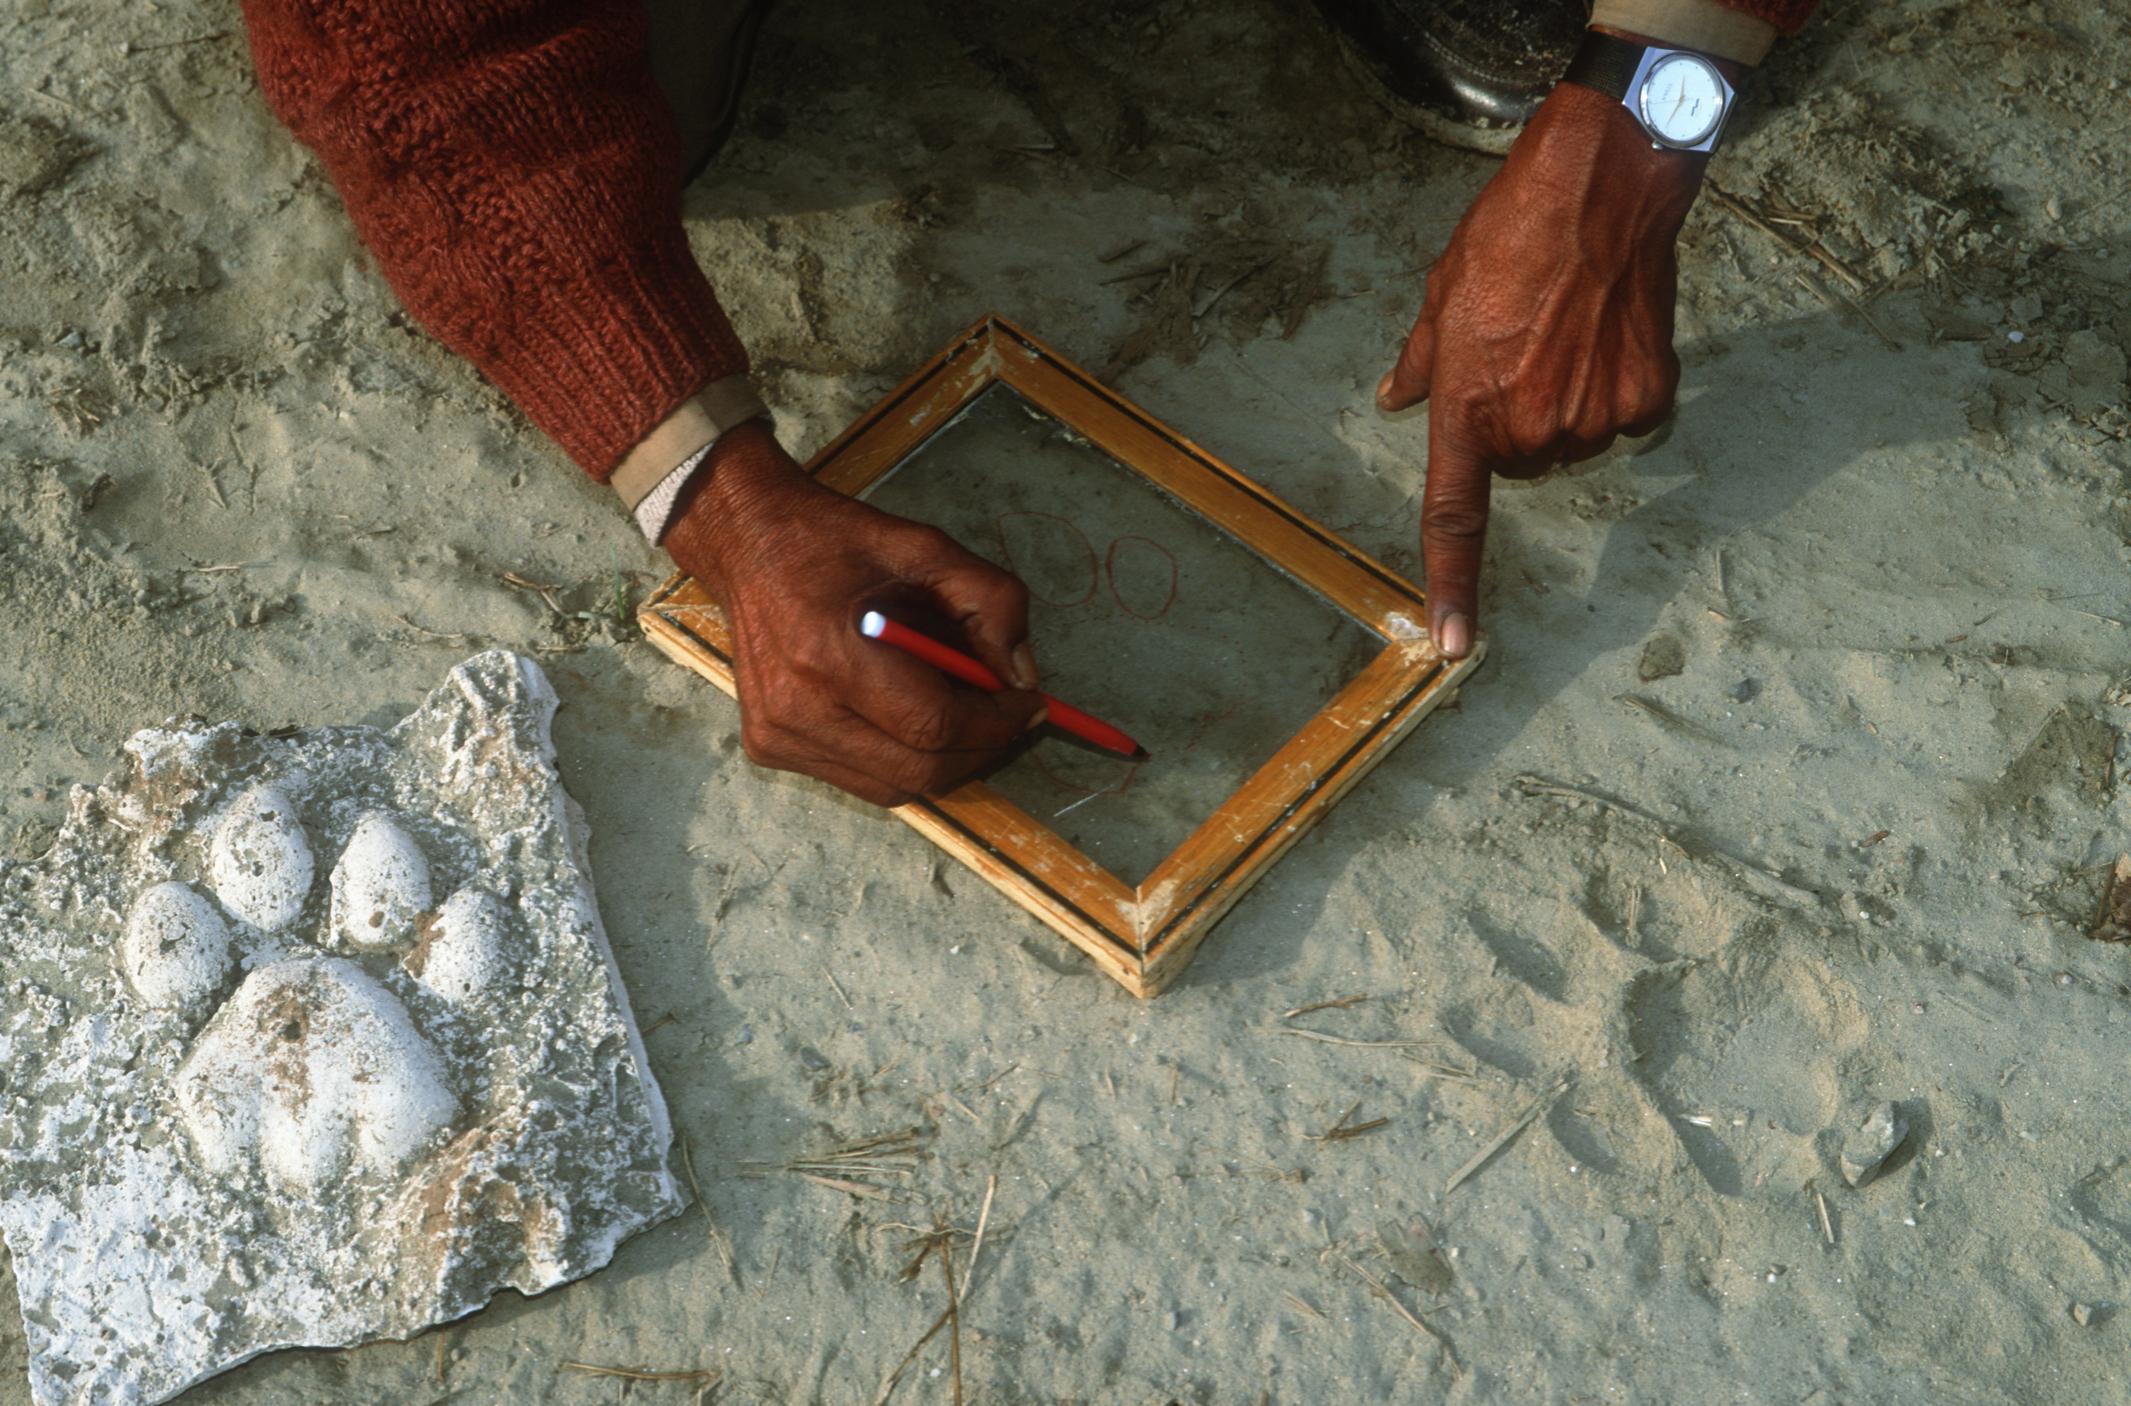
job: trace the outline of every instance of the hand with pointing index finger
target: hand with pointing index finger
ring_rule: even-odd
[[[1401,357],[1377,388],[1378,406],[1389,412],[1429,402],[1428,460],[1421,526],[1431,637],[1448,657],[1470,652],[1478,619],[1479,580],[1492,476],[1530,478],[1603,452],[1620,434],[1649,434],[1671,413],[1680,367],[1672,345],[1676,283],[1675,240],[1700,184],[1704,157],[1657,149],[1616,100],[1566,82],[1547,99],[1463,219],[1427,276],[1425,301]]]

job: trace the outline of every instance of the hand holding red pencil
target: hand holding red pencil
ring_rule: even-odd
[[[711,471],[696,480],[665,543],[670,555],[716,597],[731,627],[743,750],[757,764],[813,776],[874,804],[893,807],[922,794],[942,794],[1000,758],[1036,720],[1043,701],[1034,691],[981,692],[963,688],[900,651],[879,648],[853,627],[868,603],[895,601],[949,623],[998,676],[1038,681],[1028,646],[1027,589],[1011,575],[956,544],[940,530],[888,514],[818,485],[786,456],[760,421],[729,430],[713,451]]]
[[[861,634],[901,650],[967,684],[994,694],[1007,686],[993,671],[977,660],[888,618],[876,610],[867,612],[861,620]],[[1148,753],[1121,730],[1049,694],[1044,694],[1045,710],[1040,719],[1090,743],[1128,758],[1144,759]]]

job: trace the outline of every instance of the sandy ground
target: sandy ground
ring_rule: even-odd
[[[969,1399],[1004,1402],[2123,1402],[2131,1318],[2128,951],[2084,936],[2127,826],[2126,306],[2126,4],[1844,6],[1774,60],[1718,178],[1789,242],[1704,199],[1682,249],[1684,410],[1645,453],[1500,494],[1490,557],[1492,661],[1232,914],[1173,993],[1144,1006],[895,821],[743,762],[733,707],[611,617],[663,569],[599,491],[394,309],[320,176],[260,105],[227,3],[21,0],[0,23],[0,686],[0,843],[30,854],[132,728],[181,712],[282,723],[395,719],[477,645],[536,653],[560,690],[563,774],[590,814],[605,918],[731,1265],[691,1210],[585,1283],[478,1314],[431,1341],[272,1355],[191,1393],[194,1403],[614,1401],[618,1383],[559,1372],[562,1361],[723,1372],[720,1403],[869,1403],[946,1302],[937,1262],[902,1281],[916,1227],[973,1226],[996,1178],[982,1254],[957,1241]],[[740,136],[688,198],[693,237],[754,348],[789,441],[810,450],[980,311],[1014,316],[1367,549],[1411,570],[1424,424],[1374,414],[1368,395],[1418,301],[1419,273],[1492,165],[1407,134],[1361,91],[1305,7],[1265,0],[996,7],[791,3],[773,21]],[[922,1157],[860,1198],[778,1170],[788,1160],[913,1128]],[[1856,1192],[1834,1170],[1843,1122],[1885,1097],[1916,1127],[1890,1172]],[[895,1399],[949,1400],[945,1334],[916,1357]],[[1450,1175],[1563,1080],[1530,1128],[1449,1196]],[[0,1324],[0,1403],[24,1402],[20,1327]],[[1372,1049],[1283,1037],[1286,1026],[1429,1047]],[[1367,1001],[1283,1022],[1284,1009],[1354,993]],[[561,614],[502,575],[554,584]],[[1320,1141],[1351,1107],[1366,1135]],[[1355,1268],[1426,1319],[1419,1332]]]

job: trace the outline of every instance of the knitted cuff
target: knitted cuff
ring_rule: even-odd
[[[610,263],[543,289],[535,306],[521,307],[508,332],[512,343],[497,346],[486,365],[494,381],[585,470],[605,482],[625,455],[706,383],[747,374],[748,358],[686,242],[684,229],[677,219],[647,236],[647,244]]]

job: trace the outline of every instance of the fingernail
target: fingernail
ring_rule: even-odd
[[[1031,732],[1044,725],[1048,719],[1049,710],[1047,702],[1037,710],[1023,726],[1023,733]]]
[[[1387,372],[1380,381],[1376,391],[1376,400],[1380,407],[1388,408],[1387,403],[1391,394],[1394,376],[1394,372]]]
[[[1469,620],[1462,612],[1452,611],[1443,616],[1438,628],[1438,644],[1443,653],[1452,658],[1462,658],[1469,652],[1471,641],[1471,626]]]
[[[1035,688],[1039,680],[1032,651],[1028,644],[1024,643],[1015,648],[1010,657],[1011,675],[1010,682],[1018,689],[1027,690]]]

